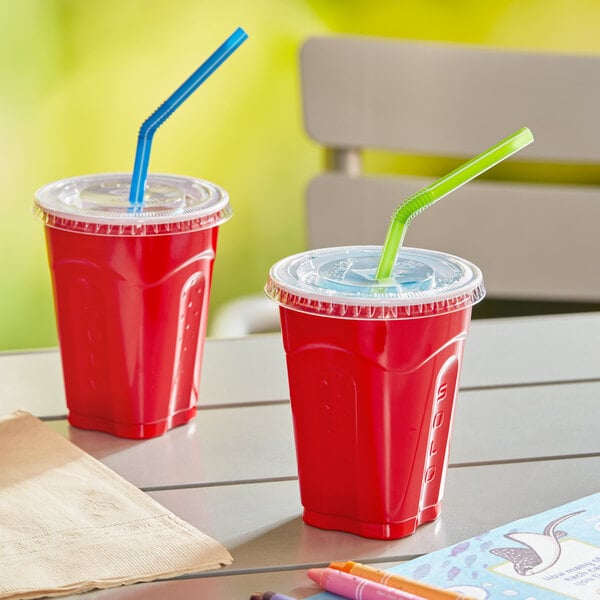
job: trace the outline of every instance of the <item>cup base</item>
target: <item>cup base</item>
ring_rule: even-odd
[[[358,535],[362,537],[384,540],[389,540],[402,538],[414,533],[417,527],[434,520],[439,516],[441,509],[440,502],[419,511],[418,515],[402,521],[387,523],[369,523],[343,516],[318,513],[305,508],[303,512],[303,519],[306,524],[322,529],[341,531]]]
[[[68,417],[68,421],[70,425],[83,429],[101,431],[120,437],[136,439],[146,439],[156,437],[175,427],[185,424],[192,420],[195,416],[197,411],[196,406],[177,412],[162,420],[149,423],[121,423],[86,415],[79,414],[70,410]]]

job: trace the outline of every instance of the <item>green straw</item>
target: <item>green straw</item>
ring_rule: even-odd
[[[523,148],[533,141],[533,136],[530,130],[526,127],[519,130],[462,165],[437,181],[419,191],[403,202],[393,214],[375,276],[378,279],[385,279],[390,277],[400,248],[402,244],[409,224],[415,216],[445,196]]]

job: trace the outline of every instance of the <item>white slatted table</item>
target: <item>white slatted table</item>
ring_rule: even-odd
[[[165,582],[156,582],[85,594],[87,600],[156,599],[160,598],[246,600],[253,591],[275,590],[302,599],[318,591],[305,575],[306,567],[347,559],[384,565],[395,563],[451,544],[517,518],[532,514],[600,490],[600,313],[473,322],[466,348],[442,516],[406,539],[384,542],[342,533],[322,531],[302,524],[284,359],[280,335],[263,335],[235,340],[207,340],[199,412],[195,421],[152,440],[133,441],[67,426],[59,356],[56,350],[0,354],[0,397],[3,414],[20,408],[30,411],[184,519],[223,543],[234,556],[234,563],[225,569]]]

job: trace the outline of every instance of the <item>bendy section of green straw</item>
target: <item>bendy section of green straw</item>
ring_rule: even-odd
[[[402,203],[392,216],[375,277],[380,280],[390,277],[399,251],[401,247],[409,224],[415,216],[445,196],[523,148],[533,141],[533,136],[530,130],[525,127],[491,147],[435,182],[419,191]]]

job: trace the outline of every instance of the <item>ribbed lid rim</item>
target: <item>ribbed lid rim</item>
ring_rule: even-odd
[[[33,215],[48,226],[87,233],[114,235],[146,235],[183,232],[217,226],[229,219],[232,214],[228,193],[216,184],[197,178],[168,174],[148,174],[148,185],[168,185],[180,190],[187,203],[174,209],[156,208],[143,206],[138,211],[125,202],[113,209],[84,207],[66,203],[65,198],[74,197],[91,184],[114,184],[127,190],[131,179],[131,173],[103,173],[66,178],[46,185],[35,191]]]
[[[485,292],[482,273],[479,268],[469,261],[449,254],[436,251],[411,248],[403,248],[403,253],[410,258],[419,257],[429,257],[448,262],[463,269],[464,275],[458,285],[434,290],[413,290],[408,292],[396,291],[381,291],[376,294],[367,296],[341,294],[337,291],[322,288],[315,290],[315,286],[305,284],[298,281],[289,281],[289,272],[291,266],[309,258],[317,252],[323,253],[346,252],[357,248],[379,254],[382,248],[378,246],[341,247],[307,251],[282,259],[271,268],[265,288],[266,295],[279,304],[289,309],[310,313],[343,318],[388,319],[414,318],[420,316],[446,313],[469,307],[483,299]]]

